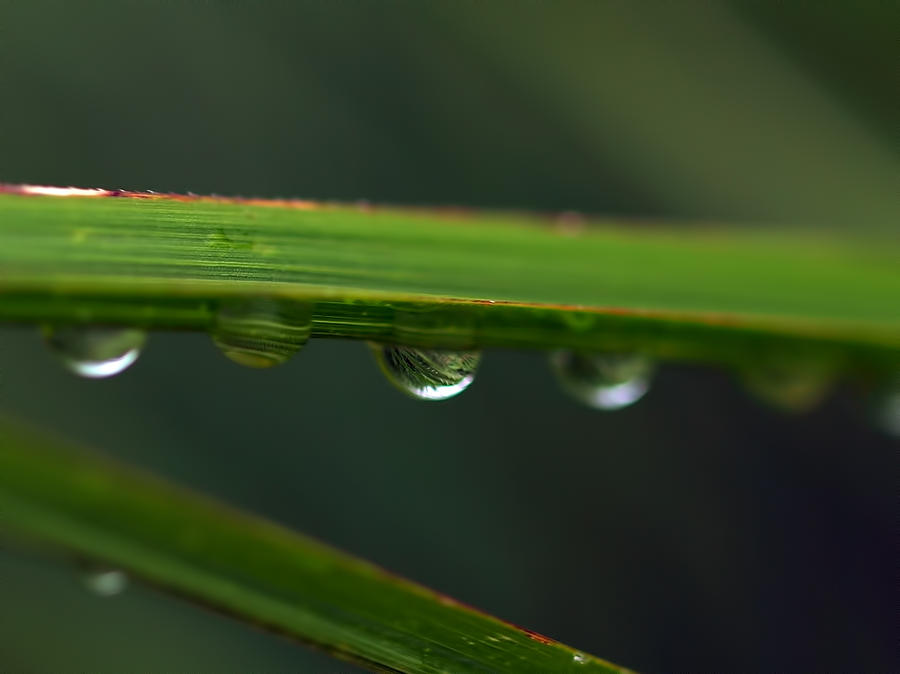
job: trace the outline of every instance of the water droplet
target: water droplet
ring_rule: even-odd
[[[810,411],[822,401],[830,389],[834,378],[832,369],[821,363],[806,363],[802,361],[761,362],[741,372],[741,379],[746,390],[763,403],[786,412],[799,413]]]
[[[585,654],[579,652],[573,653],[573,661],[578,664],[584,664],[587,662],[587,658]]]
[[[478,351],[430,350],[387,344],[376,344],[371,344],[377,363],[392,384],[414,398],[426,400],[443,400],[453,397],[470,386],[482,354]]]
[[[896,374],[892,380],[884,381],[874,393],[870,407],[870,416],[877,427],[888,435],[895,437],[900,437],[900,374]]]
[[[900,437],[900,389],[888,395],[882,404],[880,414],[880,427],[887,433],[895,437]]]
[[[244,298],[224,302],[215,315],[211,335],[214,342],[229,359],[239,364],[254,368],[268,368],[285,362],[305,345],[310,335],[312,324],[312,307],[310,303],[271,298]]]
[[[85,574],[83,581],[88,590],[99,596],[106,597],[116,596],[124,591],[128,584],[128,577],[123,571],[116,569],[105,569],[92,571]]]
[[[45,340],[49,347],[57,354],[68,369],[80,376],[88,378],[103,378],[115,375],[125,370],[136,361],[146,340],[146,333],[140,330],[127,328],[88,326],[50,326],[43,329]]]
[[[568,350],[561,350],[552,353],[550,357],[551,366],[564,391],[578,401],[595,409],[614,410],[633,404],[647,392],[653,368],[652,361],[640,354],[585,353]]]

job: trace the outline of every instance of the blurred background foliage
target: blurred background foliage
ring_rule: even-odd
[[[675,221],[697,219],[751,226],[786,224],[891,235],[899,221],[896,80],[898,3],[755,0],[667,3],[600,1],[346,2],[0,2],[0,181],[47,184],[586,212]],[[890,671],[894,662],[896,443],[870,427],[865,397],[843,385],[814,413],[790,418],[756,404],[725,371],[664,366],[645,401],[609,415],[581,408],[559,393],[541,353],[488,352],[475,386],[458,399],[435,405],[408,400],[388,387],[362,344],[317,340],[280,369],[254,373],[227,362],[203,335],[155,334],[134,368],[112,381],[77,381],[54,362],[31,327],[0,331],[0,408],[308,533],[505,618],[641,671]],[[353,668],[140,587],[108,600],[84,592],[75,569],[10,548],[0,550],[0,667],[6,671],[349,671]]]

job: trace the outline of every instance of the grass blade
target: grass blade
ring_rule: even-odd
[[[501,621],[280,526],[231,509],[153,478],[4,421],[0,423],[0,531],[47,543],[86,558],[115,566],[163,589],[374,668],[407,672],[624,672],[620,668],[536,634]]]
[[[599,221],[585,225],[521,215],[362,208],[309,202],[248,200],[0,185],[0,321],[123,324],[147,328],[209,330],[221,303],[236,297],[265,296],[312,303],[312,335],[391,341],[436,348],[504,347],[636,350],[665,358],[718,362],[747,362],[770,350],[821,356],[844,364],[881,370],[898,364],[900,317],[895,299],[900,293],[895,242],[843,240],[824,235],[700,227],[670,228]]]

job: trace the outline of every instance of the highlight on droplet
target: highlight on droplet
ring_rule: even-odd
[[[126,573],[118,569],[91,570],[85,574],[83,578],[83,582],[86,588],[92,593],[102,597],[112,597],[120,594],[127,588],[128,582],[128,577]]]
[[[640,354],[602,353],[581,352],[566,349],[553,352],[550,356],[551,368],[564,392],[577,401],[594,409],[615,410],[634,404],[647,393],[654,366],[650,359]]]
[[[66,325],[62,326],[44,326],[43,331],[46,344],[58,356],[65,367],[78,376],[94,379],[111,377],[124,371],[137,360],[146,341],[146,332],[137,329],[106,326],[87,326]]]
[[[416,399],[434,401],[452,398],[468,388],[472,384],[481,356],[481,351],[432,350],[391,344],[370,343],[377,363],[389,381],[404,393]]]

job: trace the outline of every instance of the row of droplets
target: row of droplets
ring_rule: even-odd
[[[563,389],[573,398],[593,408],[609,410],[618,409],[634,403],[647,392],[653,368],[652,362],[642,355],[588,354],[562,350],[551,353],[551,366]],[[424,400],[446,400],[459,394],[472,384],[481,359],[481,352],[474,350],[439,350],[370,342],[370,346],[378,366],[394,386],[414,398]],[[287,316],[274,316],[269,312],[231,314],[226,311],[217,319],[212,335],[213,340],[225,356],[236,363],[255,368],[267,368],[285,362],[305,344],[310,335],[310,323],[289,322]],[[123,372],[137,360],[146,342],[146,333],[139,329],[98,326],[58,326],[44,328],[45,341],[70,371],[85,378],[107,378]]]
[[[226,357],[239,364],[255,368],[267,368],[283,363],[303,347],[311,333],[311,312],[308,307],[288,305],[280,302],[255,301],[228,305],[217,313],[211,331],[212,339]],[[601,353],[582,352],[563,349],[550,353],[550,366],[562,389],[572,398],[594,409],[613,410],[629,406],[643,397],[648,391],[654,368],[653,361],[641,354]],[[481,351],[425,349],[394,344],[370,343],[376,362],[390,382],[404,393],[421,400],[444,400],[458,395],[472,384],[481,359]],[[44,328],[45,340],[71,371],[83,377],[98,378],[113,376],[125,370],[136,361],[146,341],[146,333],[138,329],[94,326],[59,326]],[[833,372],[827,368],[787,364],[780,367],[760,365],[742,373],[743,383],[755,396],[776,407],[792,411],[808,411],[824,398],[833,381]],[[900,394],[896,385],[879,406],[877,423],[891,435],[900,435]]]

